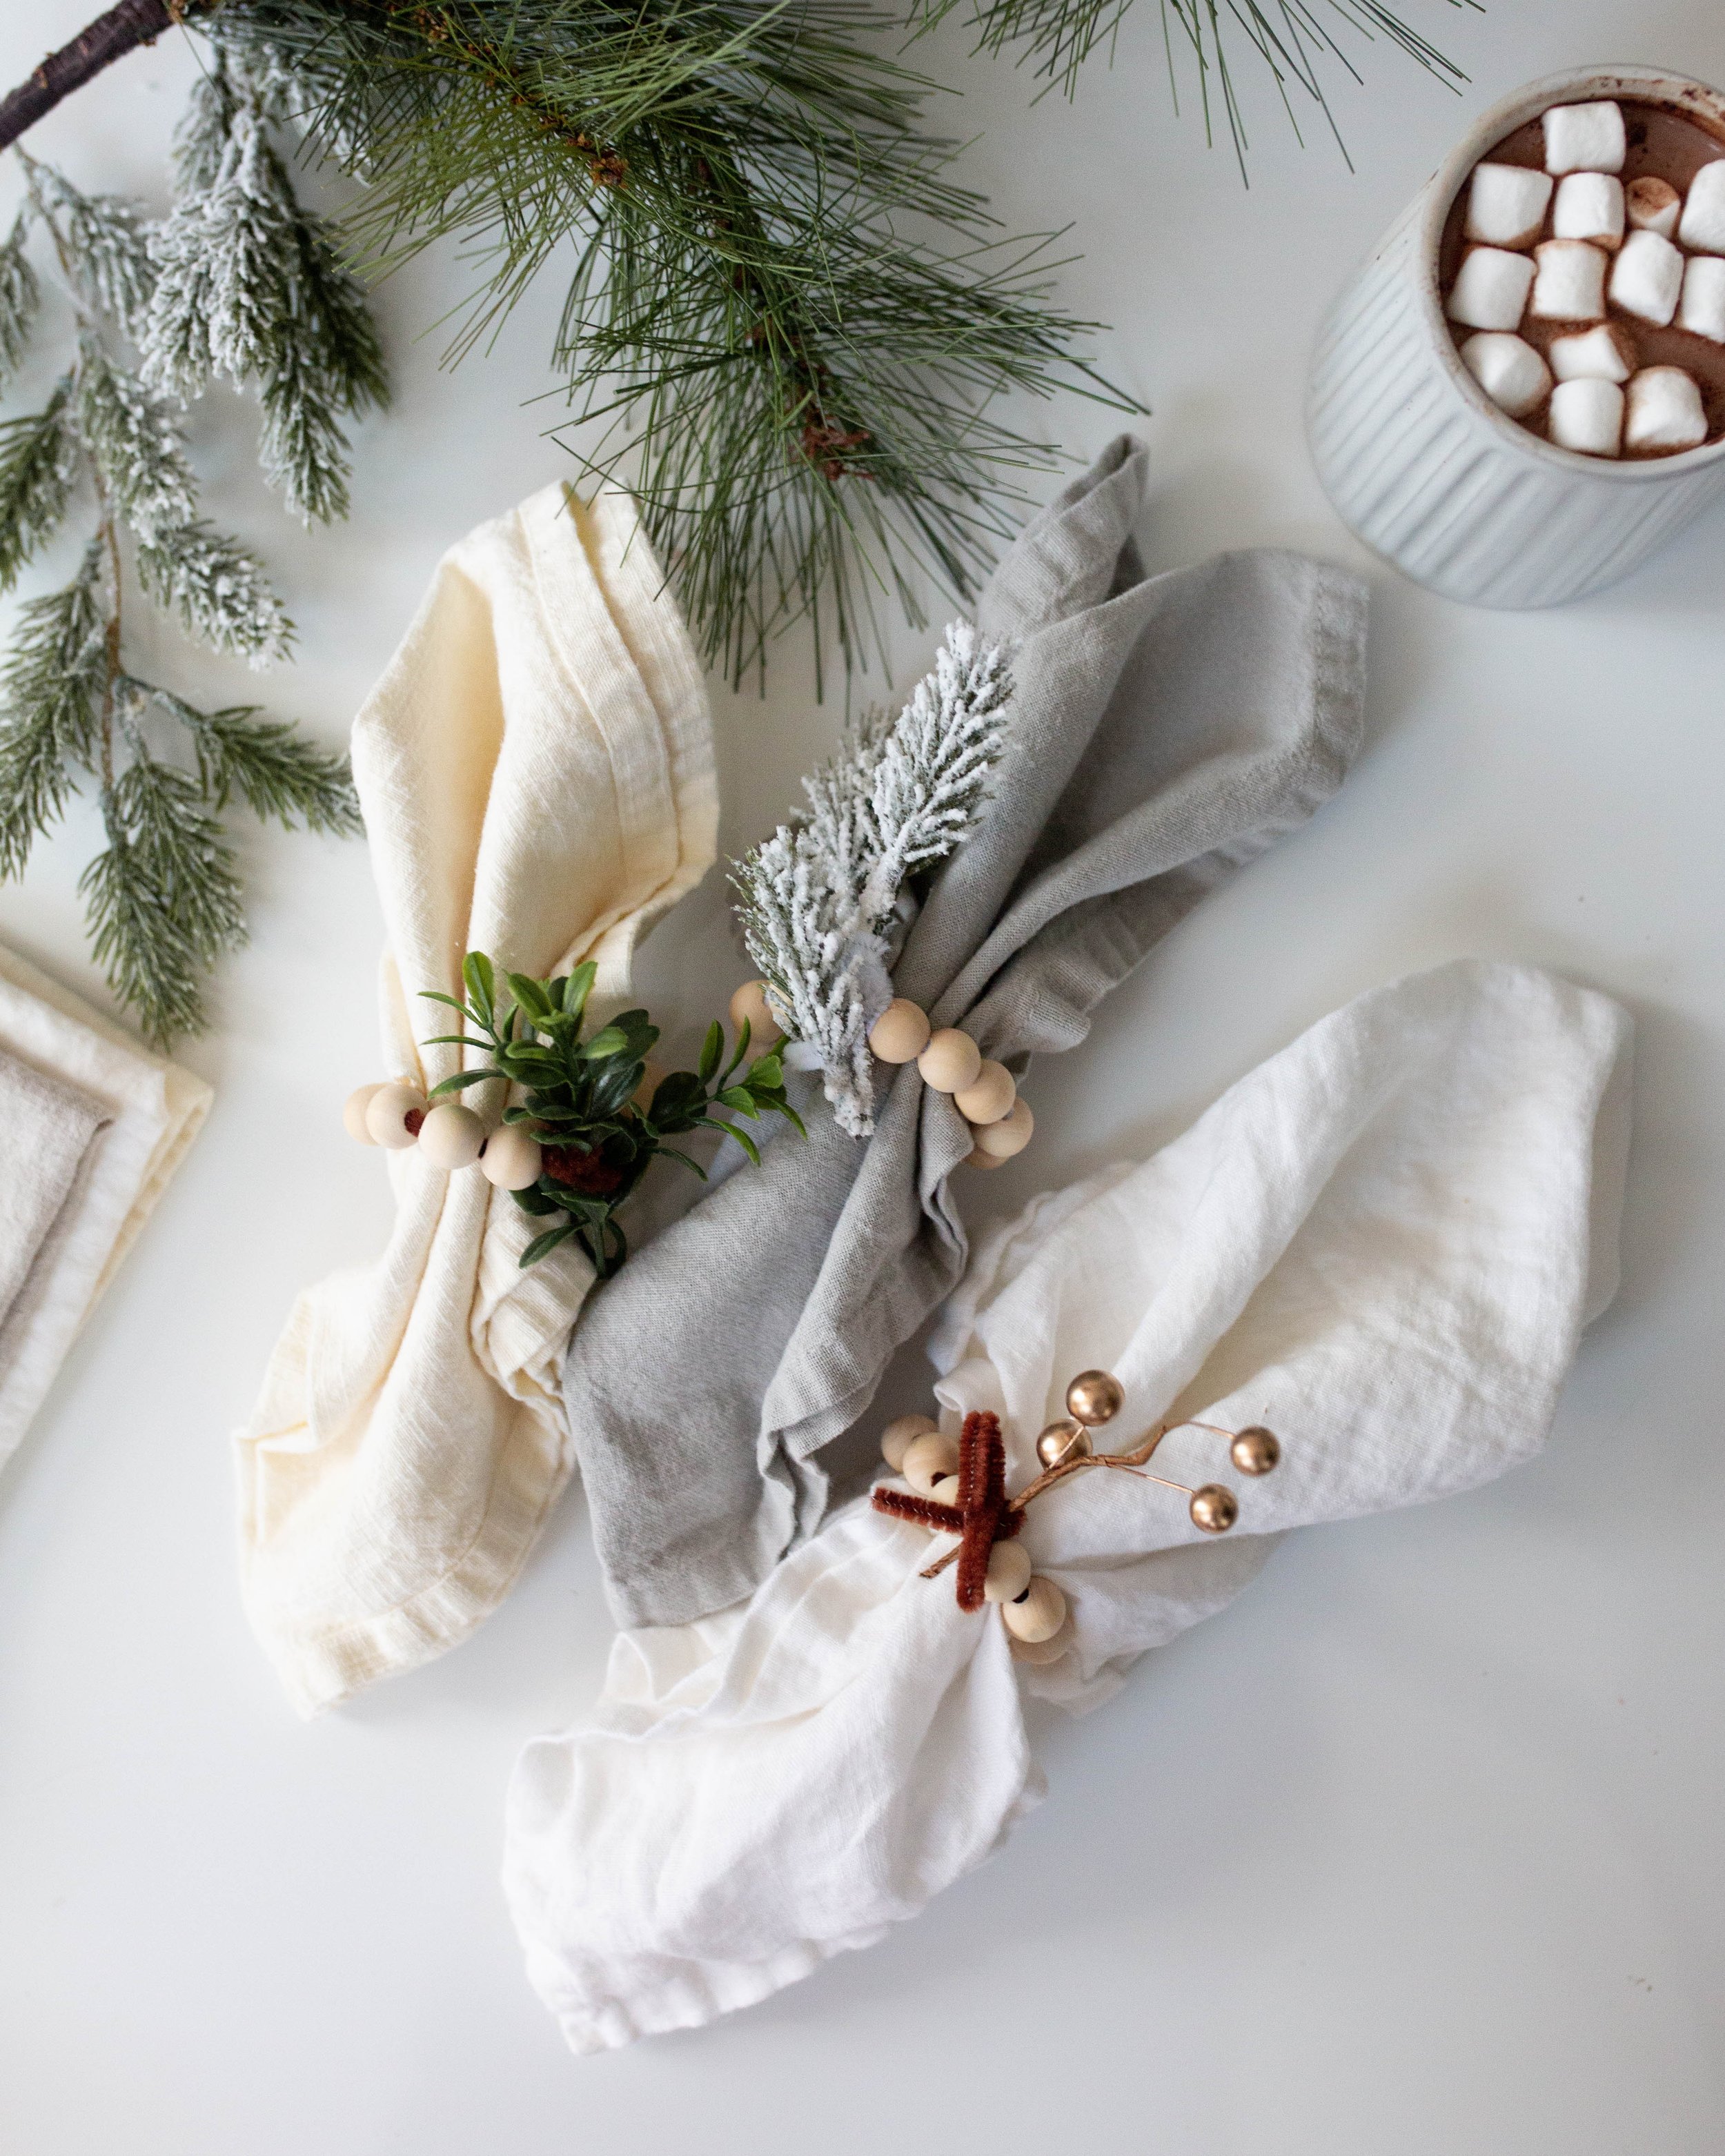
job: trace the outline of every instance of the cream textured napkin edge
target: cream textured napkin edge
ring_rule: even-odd
[[[0,1461],[10,1455],[46,1394],[66,1354],[129,1251],[204,1122],[214,1095],[203,1079],[155,1053],[19,955],[0,946],[0,1041],[21,1059],[61,1078],[105,1105],[113,1119],[93,1142],[77,1184],[0,1333]]]
[[[306,1420],[326,1306],[316,1288],[300,1298],[273,1357],[257,1412],[236,1440],[241,1592],[252,1626],[297,1712],[308,1718],[351,1697],[378,1678],[432,1661],[472,1632],[509,1594],[574,1467],[561,1405],[561,1362],[569,1329],[593,1281],[592,1268],[571,1244],[523,1274],[517,1260],[536,1228],[506,1194],[464,1178],[454,1188],[405,1152],[388,1160],[401,1211],[385,1266],[406,1260],[422,1236],[421,1278],[408,1295],[407,1326],[436,1239],[444,1243],[470,1206],[481,1210],[470,1276],[464,1274],[471,1361],[492,1388],[492,1476],[477,1530],[438,1574],[382,1609],[329,1617],[329,1603],[267,1558],[280,1518],[267,1471],[324,1444],[326,1424],[365,1412],[346,1399]],[[530,582],[547,654],[571,704],[598,726],[612,758],[615,814],[633,864],[652,863],[648,886],[590,922],[562,952],[523,962],[556,973],[588,957],[598,965],[595,1009],[628,994],[633,950],[644,930],[699,881],[715,857],[719,809],[703,673],[627,493],[607,488],[589,501],[553,485],[453,548],[362,715],[415,698],[418,639],[479,547],[508,548]],[[391,948],[383,954],[381,983],[385,1054],[393,1070],[433,1081],[446,1071],[419,1052],[412,996]],[[394,943],[389,888],[393,875],[401,933],[411,945],[422,906],[444,911],[394,852],[382,855],[373,849]],[[475,834],[475,876],[498,880],[483,828]],[[483,948],[490,932],[482,912],[464,921],[467,940]],[[383,793],[382,777],[361,756],[356,735],[356,775]],[[331,1487],[316,1502],[356,1502]],[[445,1260],[439,1286],[453,1290]]]

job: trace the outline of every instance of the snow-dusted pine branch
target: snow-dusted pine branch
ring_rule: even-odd
[[[891,998],[891,937],[902,887],[911,874],[951,854],[973,827],[991,772],[1005,747],[1004,718],[1013,688],[1007,649],[983,642],[968,623],[952,624],[933,670],[917,686],[896,723],[865,721],[836,759],[803,781],[809,808],[738,862],[732,878],[746,942],[793,1036],[812,1049],[823,1065],[826,1093],[841,1127],[859,1137],[872,1131],[874,1078],[867,1034]]]

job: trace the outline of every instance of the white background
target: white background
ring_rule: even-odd
[[[1307,1533],[1229,1613],[1144,1663],[1109,1708],[1045,1734],[1052,1796],[1001,1856],[900,1934],[726,2024],[588,2061],[569,2058],[526,1984],[496,1882],[502,1789],[521,1740],[578,1716],[594,1691],[608,1635],[578,1493],[566,1501],[513,1599],[457,1653],[312,1726],[295,1722],[244,1628],[234,1592],[229,1444],[296,1289],[381,1247],[388,1219],[382,1168],[342,1138],[339,1104],[374,1069],[377,915],[363,846],[244,833],[254,938],[215,985],[215,1030],[185,1055],[218,1089],[212,1122],[0,1487],[0,2141],[22,2156],[531,2156],[641,2148],[770,2156],[1057,2148],[1082,2156],[1681,2156],[1722,2146],[1722,1398],[1725,1029],[1725,516],[1713,516],[1619,590],[1545,616],[1464,612],[1367,562],[1327,509],[1301,441],[1302,366],[1322,305],[1477,109],[1554,67],[1647,59],[1725,83],[1725,15],[1708,0],[1495,0],[1485,17],[1408,0],[1473,78],[1456,100],[1380,47],[1335,100],[1357,171],[1255,97],[1250,192],[1192,116],[1170,117],[1156,8],[1142,0],[1071,108],[948,34],[923,50],[967,98],[942,124],[981,140],[965,165],[1015,230],[1072,224],[1065,303],[1109,322],[1103,363],[1155,407],[1147,556],[1158,569],[1254,542],[1289,544],[1364,567],[1374,591],[1369,747],[1339,800],[1202,909],[1105,1009],[1087,1045],[1036,1070],[1037,1144],[986,1189],[1000,1206],[1174,1134],[1227,1083],[1359,989],[1460,952],[1546,960],[1622,998],[1640,1029],[1625,1291],[1584,1345],[1548,1454],[1505,1483],[1432,1510]],[[199,408],[197,449],[214,512],[264,548],[302,628],[301,659],[263,692],[333,744],[386,660],[444,546],[569,465],[541,433],[555,290],[537,290],[493,356],[442,373],[432,323],[463,287],[450,255],[418,264],[380,295],[399,395],[361,440],[352,524],[308,537],[279,514],[250,468],[251,418],[223,393]],[[163,147],[194,60],[181,38],[126,61],[29,138],[79,180],[163,200]],[[727,850],[768,828],[834,726],[792,643],[766,696],[716,696]],[[0,899],[0,937],[90,991],[74,882],[95,835],[85,813]],[[649,999],[692,1026],[734,955],[716,877],[659,932]],[[17,80],[96,0],[5,9],[0,78]],[[141,634],[140,663],[233,701],[247,677]],[[1073,454],[1092,454],[1111,422],[1074,398],[1045,417]],[[897,675],[916,672],[932,639],[905,638]]]

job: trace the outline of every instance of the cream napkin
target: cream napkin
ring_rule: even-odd
[[[1224,1540],[1203,1538],[1173,1491],[1100,1470],[1060,1484],[1030,1507],[1023,1535],[1034,1561],[1069,1597],[1073,1644],[1047,1667],[1016,1665],[996,1611],[961,1612],[950,1573],[927,1582],[927,1536],[855,1503],[778,1566],[745,1606],[697,1624],[620,1634],[600,1704],[584,1727],[527,1747],[508,1799],[505,1881],[533,1982],[578,2052],[706,2021],[793,1982],[842,1949],[869,1945],[984,1859],[1043,1792],[1020,1707],[1024,1690],[1081,1707],[1107,1696],[1133,1659],[1224,1604],[1255,1574],[1280,1531],[1449,1495],[1491,1479],[1543,1444],[1582,1323],[1611,1296],[1627,1131],[1628,1020],[1614,1004],[1529,968],[1461,963],[1363,996],[1248,1076],[1161,1154],[1042,1199],[979,1240],[931,1347],[949,1421],[975,1408],[1001,1414],[1014,1490],[1033,1479],[1034,1438],[1081,1368],[1111,1368],[1127,1397],[1103,1442],[1119,1450],[1168,1416],[1271,1426],[1285,1444],[1281,1467],[1255,1484],[1230,1471],[1223,1440],[1174,1432],[1156,1455],[1163,1475],[1240,1486],[1241,1525]]]
[[[415,1045],[444,1027],[419,990],[457,991],[463,952],[480,947],[508,968],[547,976],[590,957],[598,964],[594,1009],[626,997],[635,942],[714,860],[716,799],[705,685],[692,649],[626,496],[607,491],[589,506],[554,486],[471,535],[448,554],[403,644],[355,724],[352,754],[386,921],[381,1075],[413,1075],[429,1086],[458,1067],[459,1050]],[[571,1467],[558,1399],[560,1355],[593,1274],[572,1243],[525,1273],[516,1264],[534,1224],[477,1173],[444,1176],[409,1151],[387,1156],[399,1209],[390,1245],[376,1265],[338,1275],[301,1296],[275,1353],[252,1424],[239,1439],[243,1589],[250,1620],[295,1704],[307,1714],[442,1651],[470,1632],[508,1591]],[[377,1173],[374,1158],[354,1154],[354,1173]]]
[[[17,955],[0,947],[0,1460],[13,1450],[77,1335],[201,1127],[213,1096],[203,1081],[153,1053]]]

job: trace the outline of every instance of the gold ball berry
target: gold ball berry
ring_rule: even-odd
[[[1230,1456],[1236,1469],[1245,1475],[1260,1476],[1269,1473],[1278,1465],[1281,1455],[1280,1442],[1271,1430],[1260,1425],[1251,1425],[1241,1430],[1234,1439],[1230,1446]]]
[[[882,1456],[888,1466],[896,1473],[902,1472],[907,1448],[917,1438],[937,1434],[938,1425],[931,1417],[918,1414],[899,1417],[889,1424],[882,1434],[880,1445]]]
[[[1224,1486],[1212,1484],[1201,1486],[1192,1494],[1189,1510],[1194,1523],[1206,1533],[1222,1534],[1232,1527],[1238,1517],[1238,1502],[1233,1492]]]
[[[916,1059],[929,1042],[931,1029],[927,1017],[921,1007],[906,998],[896,998],[891,1002],[869,1033],[869,1045],[875,1055],[889,1065],[901,1065]]]
[[[1067,1417],[1048,1424],[1035,1442],[1038,1461],[1046,1470],[1073,1459],[1091,1455],[1094,1447],[1087,1430],[1076,1420]]]
[[[1123,1388],[1110,1372],[1094,1368],[1080,1373],[1068,1385],[1065,1401],[1069,1413],[1078,1423],[1093,1427],[1111,1420],[1119,1411],[1124,1401]]]
[[[728,1014],[732,1029],[739,1034],[745,1022],[749,1025],[752,1048],[761,1052],[782,1036],[783,1029],[772,1009],[765,982],[757,979],[742,983],[730,998]]]

